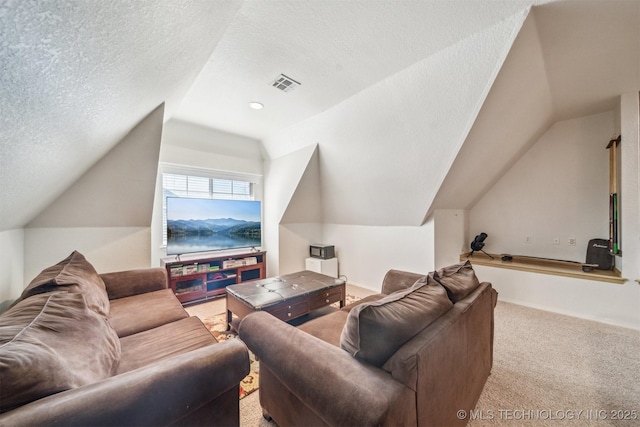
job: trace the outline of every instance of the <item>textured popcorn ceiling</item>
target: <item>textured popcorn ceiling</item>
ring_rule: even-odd
[[[269,1],[246,0],[199,77],[176,112],[175,117],[262,139],[272,136],[286,127],[322,112],[376,83],[464,39],[489,27],[526,8],[532,2],[524,0],[487,1],[451,0],[446,1],[332,0],[313,1],[289,0]],[[276,90],[269,85],[281,72],[302,84],[290,94]],[[247,109],[247,104],[254,100],[262,102],[266,107],[258,112]]]
[[[26,224],[122,138],[143,118],[162,103],[166,102],[165,117],[170,116],[209,57],[240,4],[236,1],[195,1],[163,0],[139,1],[106,0],[2,1],[0,5],[0,205],[0,230],[16,228]],[[136,203],[127,196],[123,190],[123,202]]]
[[[269,156],[280,156],[312,143],[320,143],[319,166],[324,195],[331,194],[332,200],[324,200],[325,220],[359,224],[418,224],[431,207],[465,207],[475,196],[452,197],[453,189],[434,198],[443,181],[450,190],[467,181],[465,162],[473,163],[475,141],[497,140],[488,123],[499,121],[506,104],[514,105],[508,88],[517,88],[524,113],[501,122],[506,134],[516,130],[519,138],[500,142],[517,146],[553,121],[612,108],[618,94],[639,89],[640,0],[610,0],[557,2],[553,0],[348,0],[288,0],[268,1],[160,0],[138,1],[108,0],[0,0],[0,230],[22,227],[45,208],[153,109],[165,101],[165,121],[171,117],[264,140]],[[401,212],[390,203],[359,211],[372,198],[398,197],[397,186],[422,195],[388,200],[407,205]],[[288,94],[269,85],[281,72],[303,84]],[[532,28],[514,53],[508,52],[525,16]],[[491,93],[495,77],[508,53],[517,56],[495,79],[496,93]],[[514,154],[498,158],[497,171],[514,161]],[[479,192],[496,177],[483,177],[474,182]],[[261,101],[266,107],[259,111],[248,109],[249,101]],[[131,196],[123,189],[123,202],[136,203]],[[456,159],[460,146],[472,147]],[[499,143],[490,150],[508,153]],[[526,67],[529,57],[537,73]],[[482,106],[488,92],[491,101]],[[354,185],[346,190],[345,179]]]

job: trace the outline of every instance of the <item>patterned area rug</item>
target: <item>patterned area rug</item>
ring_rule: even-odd
[[[235,339],[239,336],[233,331],[226,331],[227,312],[217,314],[210,316],[198,316],[213,335],[218,342],[222,342],[231,339]],[[250,366],[250,372],[240,383],[240,400],[258,389],[259,385],[259,363],[253,353],[249,350]],[[345,304],[348,305],[360,299],[358,296],[347,294]],[[336,303],[331,306],[338,309],[340,304]]]
[[[210,317],[201,318],[202,321],[214,336],[219,343],[230,339],[236,339],[239,336],[233,331],[226,331],[227,321],[227,313],[221,313]],[[249,350],[250,366],[250,372],[240,383],[240,399],[241,399],[258,389],[259,381],[259,364],[254,354]]]

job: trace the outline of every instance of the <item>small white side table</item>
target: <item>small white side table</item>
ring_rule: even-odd
[[[312,271],[322,274],[337,278],[338,276],[338,258],[322,259],[310,257],[305,259],[305,263],[306,269]]]

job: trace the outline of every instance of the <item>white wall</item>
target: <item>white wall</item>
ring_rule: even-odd
[[[63,259],[75,249],[83,253],[99,272],[104,272],[158,266],[164,253],[160,247],[162,231],[156,216],[161,199],[157,195],[161,189],[157,169],[158,159],[190,166],[261,175],[263,165],[260,141],[171,120],[162,130],[163,109],[159,108],[143,121],[109,153],[25,229],[0,232],[0,249],[9,256],[3,256],[0,277],[0,303],[6,299],[15,299],[27,283],[45,268]],[[100,190],[105,182],[116,182],[118,187],[109,191],[109,196]],[[90,212],[100,208],[100,214],[87,214],[83,217],[71,217],[83,211]],[[155,201],[147,192],[154,187]],[[162,133],[163,146],[159,146]],[[127,182],[122,185],[121,180],[126,178]],[[153,209],[153,221],[149,220]],[[259,187],[258,199],[262,195]],[[136,194],[144,192],[142,198]]]
[[[150,251],[150,227],[78,227],[76,228],[25,228],[25,261],[24,270],[26,284],[44,269],[64,259],[74,250],[81,252],[99,273],[149,267]]]
[[[305,269],[305,260],[309,255],[309,245],[313,243],[323,243],[335,246],[339,274],[347,276],[349,283],[380,292],[382,280],[388,270],[396,269],[426,274],[434,269],[434,221],[430,220],[424,226],[358,226],[334,224],[309,223],[281,224],[279,228],[278,274],[281,275]],[[446,265],[457,263],[460,251],[451,252]],[[274,275],[274,269],[269,274]],[[461,230],[458,234],[463,235]]]
[[[306,198],[291,198],[309,164],[310,153],[305,152],[305,147],[318,146],[318,162],[322,216],[322,243],[335,245],[338,253],[340,274],[348,275],[349,282],[379,290],[382,279],[389,268],[429,273],[434,267],[434,225],[432,220],[425,223],[427,210],[467,134],[527,14],[525,10],[443,50],[366,89],[326,111],[264,140],[266,149],[272,159],[265,168],[265,212],[267,243],[269,249],[268,266],[271,275],[299,266],[307,252],[302,243],[315,238],[316,227],[303,230],[289,227],[289,223],[315,223],[315,220],[300,220],[300,210],[307,212],[313,204]],[[282,224],[283,213],[295,212],[295,219]]]
[[[622,138],[620,146],[621,159],[620,166],[620,239],[622,254],[618,261],[618,265],[624,276],[630,279],[640,279],[640,116],[639,93],[633,92],[621,95],[620,121],[621,125],[620,131]],[[637,308],[640,313],[640,300]]]
[[[607,112],[590,116],[555,123],[485,195],[470,211],[468,241],[481,232],[487,232],[485,251],[492,253],[508,253],[584,261],[588,242],[591,238],[608,238],[608,198],[609,192],[608,173],[608,153],[605,149],[614,129],[613,112]],[[568,238],[576,238],[576,246],[568,246]],[[559,237],[560,245],[554,245],[552,240]],[[527,236],[531,238],[531,243],[524,243]]]
[[[461,253],[470,251],[469,244],[471,240],[467,240],[468,222],[468,211],[460,209],[439,209],[434,211],[433,217],[434,229],[434,242],[435,264],[436,269],[451,265],[459,262],[459,257]]]
[[[265,223],[267,237],[269,275],[281,275],[304,269],[310,243],[321,243],[335,245],[339,274],[347,276],[349,283],[356,284],[376,291],[380,290],[383,277],[390,268],[425,273],[434,270],[434,221],[428,221],[424,226],[380,226],[329,224],[318,221],[318,199],[325,200],[333,195],[323,195],[319,180],[318,161],[324,153],[314,144],[284,156],[266,162]]]
[[[587,240],[596,237],[608,238],[609,155],[605,148],[614,131],[620,128],[617,117],[622,117],[623,148],[621,205],[623,248],[622,276],[629,280],[624,285],[481,266],[475,266],[479,279],[492,282],[499,293],[500,300],[637,329],[640,329],[640,286],[632,280],[638,276],[639,245],[638,219],[638,99],[635,93],[622,97],[621,113],[608,112],[555,123],[470,211],[470,226],[468,240],[481,231],[488,232],[486,251],[497,253],[513,253],[585,261]],[[567,246],[567,237],[577,237],[577,246]],[[556,236],[560,238],[560,245],[554,245],[552,239]],[[525,235],[532,238],[530,245],[524,242]]]
[[[347,276],[349,283],[380,292],[384,276],[388,270],[394,269],[426,274],[434,269],[434,257],[433,244],[434,238],[433,221],[428,221],[425,225],[413,227],[407,226],[360,226],[333,224],[323,224],[323,232],[322,243],[334,245],[339,263],[339,274]]]
[[[497,298],[501,301],[509,302],[554,312],[640,330],[640,286],[632,281],[625,284],[617,284],[519,271],[476,265],[474,269],[480,280],[491,282],[499,294]]]
[[[263,173],[263,160],[261,143],[255,139],[229,133],[178,120],[172,119],[165,123],[160,151],[160,157],[161,167],[158,172],[158,178],[156,182],[153,216],[151,228],[151,241],[150,262],[152,266],[160,266],[162,258],[166,257],[166,248],[162,246],[162,172],[169,169],[175,173],[213,170],[233,174],[245,174],[261,181]],[[263,200],[263,184],[257,184],[255,196],[257,200]]]
[[[24,286],[24,229],[17,229],[0,232],[0,311],[20,294]]]
[[[268,275],[274,275],[285,274],[280,272],[281,264],[281,250],[284,250],[288,257],[292,251],[285,248],[289,241],[280,241],[281,230],[280,225],[295,193],[304,177],[306,171],[309,166],[313,167],[313,161],[317,148],[316,143],[293,152],[275,159],[266,159],[265,164],[265,170],[264,181],[265,185],[263,211],[264,218],[263,231],[267,252],[267,267]],[[289,263],[299,263],[301,254],[294,259],[283,261],[283,273],[288,267]],[[296,210],[298,218],[302,217],[303,208]],[[314,237],[315,230],[306,237],[307,241]],[[289,238],[296,240],[306,238],[290,236]],[[285,229],[283,236],[289,235]],[[304,196],[301,200],[307,200]]]
[[[377,226],[418,226],[423,223],[429,206],[475,119],[511,45],[528,13],[523,11],[442,50],[371,86],[318,115],[290,127],[263,141],[271,158],[279,158],[304,146],[319,143],[319,164],[322,187],[323,223]]]
[[[58,198],[24,228],[24,265],[23,287],[45,268],[65,258],[74,250],[81,251],[98,272],[104,272],[149,267],[150,251],[150,228],[153,205],[153,191],[155,187],[165,105],[160,105],[138,124],[112,149],[75,182]],[[12,291],[12,297],[16,297],[20,294]]]
[[[321,185],[319,169],[319,151],[317,146],[313,146],[314,150],[302,174],[281,218],[278,237],[279,257],[278,272],[281,275],[306,269],[305,258],[309,256],[309,244],[322,243],[322,206]],[[307,151],[301,151],[302,156],[301,160],[306,162]]]
[[[179,120],[171,119],[164,126],[160,156],[160,162],[226,171],[255,174],[262,174],[263,168],[263,158],[261,144],[258,140],[209,128]]]
[[[28,228],[75,227],[149,227],[154,198],[153,191],[155,186],[165,105],[161,104],[136,125],[124,138],[27,225]]]
[[[486,192],[540,137],[553,123],[554,109],[553,99],[549,86],[543,53],[534,14],[530,14],[525,22],[509,52],[472,127],[437,193],[431,209],[450,209],[455,208],[470,209]]]
[[[306,269],[305,260],[309,255],[309,245],[315,243],[321,243],[323,226],[321,223],[289,223],[280,225],[279,230],[279,275],[287,274]]]

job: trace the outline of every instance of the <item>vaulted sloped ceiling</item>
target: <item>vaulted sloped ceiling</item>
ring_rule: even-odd
[[[581,1],[550,3],[533,8],[514,44],[472,128],[446,177],[430,210],[472,207],[482,196],[554,122],[613,110],[621,93],[640,91],[640,1]]]
[[[281,0],[275,1],[245,0],[207,64],[175,114],[176,118],[260,139],[276,135],[285,128],[317,115],[392,75],[506,19],[540,0],[451,0],[443,1],[421,0]],[[287,94],[269,85],[282,73],[301,83],[300,87]],[[268,145],[267,150],[272,158],[296,150]],[[261,101],[266,107],[257,113],[247,108],[249,101]]]
[[[301,177],[298,183],[287,207],[281,219],[280,223],[284,224],[289,223],[320,223],[323,221],[322,212],[321,180],[320,176],[317,145],[315,148]]]
[[[57,0],[53,1],[0,1],[0,231],[24,226],[55,199],[153,110],[164,101],[166,117],[170,117],[208,59],[240,5],[238,0],[178,0],[122,1]],[[130,198],[125,190],[122,198]]]
[[[473,35],[371,86],[323,113],[288,128],[274,137],[264,140],[268,149],[278,150],[318,143],[322,193],[323,223],[366,225],[420,225],[439,185],[457,153],[488,90],[526,15],[519,13],[479,33]]]
[[[156,0],[130,2],[111,0],[0,1],[0,231],[24,227],[159,105],[165,102],[165,116],[262,140],[268,157],[273,160],[317,144],[317,172],[322,222],[370,225],[420,225],[431,210],[444,207],[467,208],[550,122],[609,109],[618,94],[640,89],[640,0],[450,0],[446,1],[342,0],[305,1],[297,0]],[[269,85],[282,72],[303,84],[287,94]],[[264,102],[264,110],[249,110],[249,101]],[[294,218],[310,218],[293,205]],[[124,191],[123,198],[134,198],[133,193]],[[488,175],[482,165],[492,163]],[[497,160],[486,153],[500,153]]]
[[[619,94],[640,90],[640,1],[583,1],[578,2],[554,2],[535,7],[473,35],[375,84],[328,110],[267,139],[265,143],[272,152],[315,142],[319,143],[322,190],[323,222],[360,225],[422,225],[435,209],[469,209],[555,121],[612,110]]]
[[[480,198],[491,186],[537,139],[553,122],[553,103],[546,72],[536,24],[533,14],[530,14],[517,37],[472,127],[445,178],[424,220],[436,209],[467,209]]]
[[[556,120],[564,120],[610,110],[615,105],[620,94],[640,90],[640,0],[582,0],[578,2],[561,2],[546,4],[533,9],[537,26],[552,98]]]
[[[149,227],[151,224],[161,140],[164,107],[162,104],[140,122],[132,131],[89,170],[76,181],[39,215],[29,223],[28,227],[116,227],[120,226],[139,227]]]

